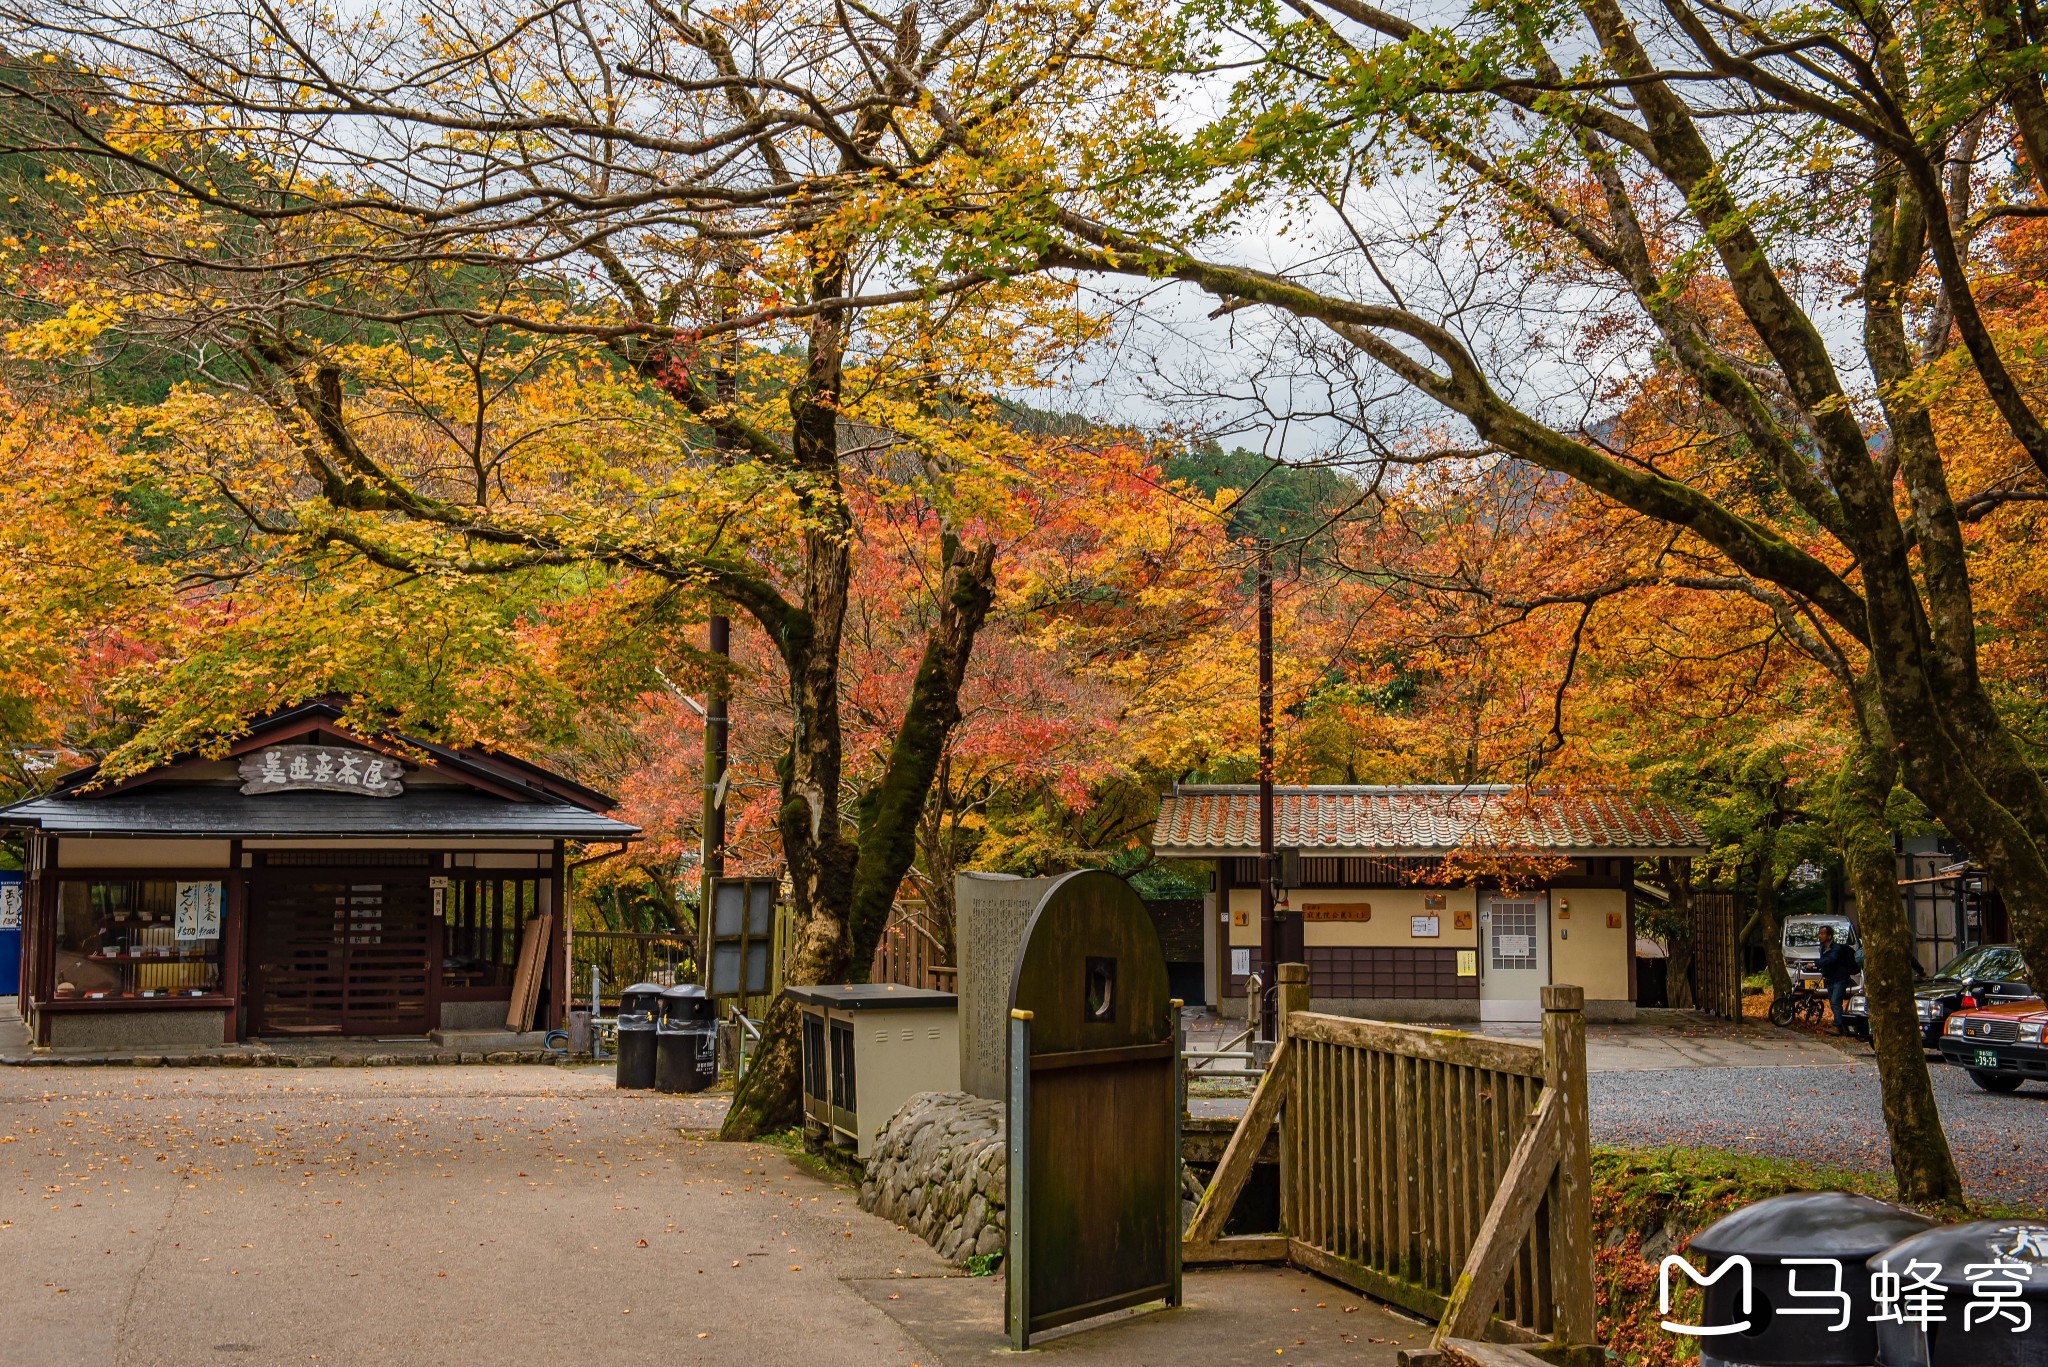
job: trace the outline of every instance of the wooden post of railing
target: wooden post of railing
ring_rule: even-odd
[[[1297,1170],[1296,1140],[1305,1135],[1310,1124],[1301,1105],[1287,1107],[1279,1146],[1280,1222],[1282,1235],[1297,1236],[1304,1230],[1301,1214],[1305,1173]],[[1275,1035],[1276,1047],[1290,1040],[1290,1014],[1309,1010],[1308,968],[1304,963],[1289,962],[1276,965]],[[1301,1042],[1297,1040],[1287,1046],[1297,1056],[1293,1075],[1293,1094],[1299,1098],[1305,1075],[1300,1065]]]
[[[1589,1113],[1584,988],[1572,985],[1552,985],[1541,988],[1545,1088],[1558,1096],[1561,1107],[1558,1159],[1549,1190],[1549,1239],[1552,1289],[1555,1299],[1555,1339],[1566,1345],[1583,1345],[1595,1343],[1595,1299],[1592,1271]]]
[[[1286,1021],[1289,1012],[1307,1012],[1310,1008],[1310,988],[1308,966],[1302,963],[1283,963],[1277,967],[1276,1039],[1283,1037],[1288,1033]]]

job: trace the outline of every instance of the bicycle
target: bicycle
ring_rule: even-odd
[[[1803,1020],[1809,1024],[1818,1025],[1823,1021],[1828,1004],[1827,994],[1802,982],[1794,985],[1790,993],[1776,997],[1769,1008],[1769,1019],[1774,1026],[1788,1027],[1796,1020]]]

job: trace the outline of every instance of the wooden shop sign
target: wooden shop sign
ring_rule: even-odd
[[[403,791],[401,763],[397,759],[353,748],[316,745],[275,745],[243,758],[240,763],[241,792],[252,795],[291,791],[325,791],[384,798],[399,796]]]
[[[1304,922],[1366,922],[1371,920],[1371,907],[1369,903],[1360,902],[1323,903],[1310,902],[1302,905],[1302,914]]]

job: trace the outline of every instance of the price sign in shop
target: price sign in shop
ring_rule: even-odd
[[[177,883],[174,922],[176,938],[181,942],[213,940],[220,936],[223,895],[223,883],[216,881],[203,882],[181,882]]]

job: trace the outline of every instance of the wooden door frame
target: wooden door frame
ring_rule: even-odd
[[[243,875],[243,1003],[242,1039],[261,1037],[263,977],[257,947],[257,891],[263,875],[290,872],[341,873],[372,871],[380,874],[380,881],[390,882],[392,874],[417,874],[427,897],[427,917],[424,1034],[440,1028],[442,958],[445,944],[444,918],[434,914],[434,895],[430,879],[446,875],[444,853],[432,852],[425,867],[330,864],[283,865],[275,870],[264,864],[237,871]],[[344,1033],[340,1038],[358,1038]]]

